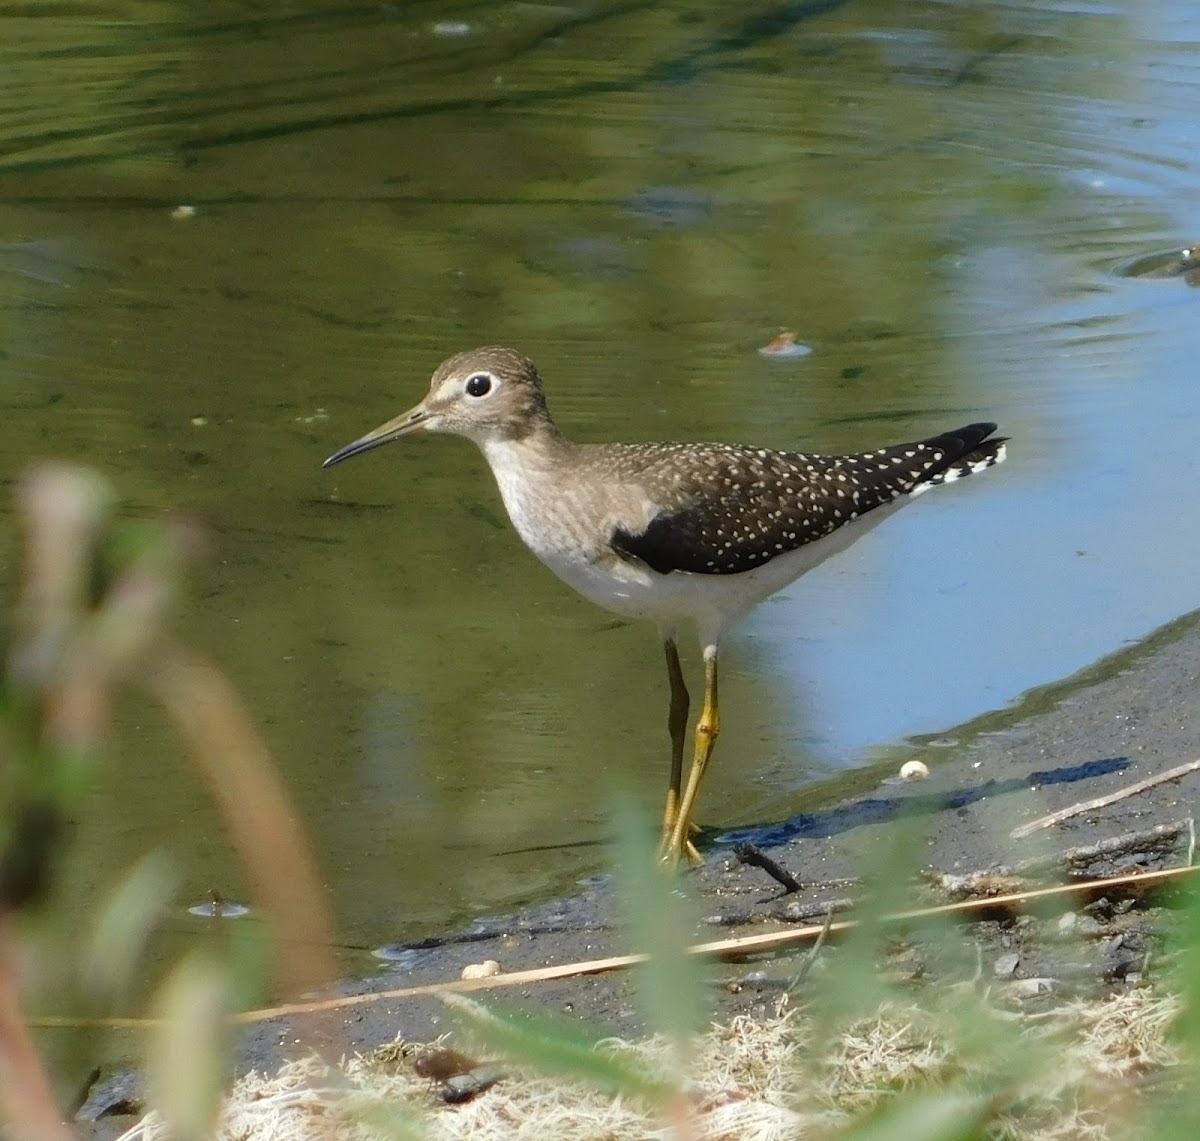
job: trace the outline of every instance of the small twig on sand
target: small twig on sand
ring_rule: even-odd
[[[798,971],[786,988],[788,993],[794,991],[809,974],[826,939],[832,926],[834,912],[831,907],[827,912],[825,923],[813,946],[805,956]]]
[[[788,871],[764,853],[756,846],[748,842],[741,842],[734,847],[734,853],[739,862],[746,865],[759,867],[784,887],[786,893],[796,892],[802,889],[802,884]]]
[[[1111,860],[1117,856],[1138,852],[1168,853],[1189,827],[1189,820],[1180,820],[1156,826],[1150,829],[1132,831],[1091,844],[1071,848],[1057,854],[1037,857],[1009,865],[1003,865],[968,873],[932,873],[927,877],[931,883],[957,898],[992,895],[1023,890],[1034,878],[1048,874],[1057,875],[1086,867],[1098,860]]]
[[[1113,793],[1078,803],[1027,823],[1011,830],[1010,836],[1015,839],[1023,838],[1042,828],[1052,826],[1081,813],[1098,809],[1162,784],[1200,770],[1200,758],[1132,784]]]
[[[828,913],[843,913],[851,910],[862,902],[859,898],[846,897],[830,900],[806,901],[794,900],[772,909],[772,915],[776,918],[790,923],[805,922],[819,919]]]

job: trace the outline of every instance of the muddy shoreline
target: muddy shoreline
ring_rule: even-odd
[[[830,904],[859,894],[858,876],[903,829],[909,882],[1042,861],[1050,880],[1079,875],[1095,877],[1180,864],[1187,860],[1188,821],[1200,796],[1200,773],[1193,773],[1016,840],[1012,828],[1062,808],[1111,793],[1200,756],[1200,612],[1195,612],[1072,678],[1029,695],[1018,710],[989,715],[955,732],[966,744],[952,753],[932,743],[917,752],[932,772],[926,781],[902,782],[878,769],[864,773],[862,793],[827,804],[815,789],[813,810],[784,824],[706,838],[707,865],[685,879],[700,920],[690,934],[696,944],[820,920]],[[1038,987],[1029,980],[1048,980],[1046,1002],[1140,983],[1169,919],[1159,898],[1112,894],[1058,905],[1039,917],[1000,915],[962,925],[963,939],[987,976],[1036,1001]],[[459,979],[464,966],[494,959],[506,973],[632,952],[609,881],[602,878],[574,895],[441,937],[396,948],[397,961],[369,980],[344,982],[337,994],[368,994]],[[451,1028],[443,1002],[425,996],[371,1002],[320,1015],[282,1018],[248,1027],[239,1034],[237,1068],[268,1070],[322,1039],[338,1053],[369,1050],[397,1038],[428,1042]],[[600,1033],[635,1037],[645,1031],[629,971],[616,971],[504,989],[504,1003],[577,1017]],[[711,1015],[720,1020],[742,1012],[770,1015],[801,962],[795,954],[765,960],[715,963],[711,972]],[[925,958],[919,940],[901,947],[886,969],[937,986],[939,967]],[[737,840],[751,841],[802,884],[789,893],[761,867],[740,862],[732,852]],[[1061,852],[1082,851],[1084,868],[1062,866]],[[94,1117],[105,1101],[101,1082],[87,1113]],[[803,1002],[803,987],[820,984],[816,971],[792,995]]]

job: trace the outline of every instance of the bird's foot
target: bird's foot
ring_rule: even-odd
[[[669,873],[677,872],[682,861],[686,859],[687,865],[693,869],[703,865],[704,859],[690,838],[684,838],[676,843],[672,843],[672,837],[665,837],[659,849],[658,864],[661,869]],[[700,830],[693,822],[688,830],[693,834],[698,834]]]

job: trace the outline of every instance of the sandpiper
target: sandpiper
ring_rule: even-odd
[[[701,861],[693,840],[695,803],[719,732],[717,646],[726,630],[753,607],[852,542],[923,491],[1003,461],[1006,439],[991,436],[997,425],[980,422],[921,440],[849,455],[821,455],[733,445],[696,443],[576,444],[563,437],[548,411],[540,375],[532,361],[512,349],[491,345],[452,356],[436,368],[425,400],[329,456],[326,467],[417,431],[451,433],[475,441],[489,463],[512,523],[532,553],[586,598],[622,616],[656,622],[662,638],[670,686],[669,727],[672,755],[659,858],[666,865]],[[705,686],[687,783],[681,781],[690,703],[677,651],[677,630],[686,620],[694,624],[703,651]]]

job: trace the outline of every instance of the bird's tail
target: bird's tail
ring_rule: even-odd
[[[981,471],[1004,461],[1006,457],[1008,437],[987,438],[997,427],[992,423],[977,423],[925,440],[925,444],[943,451],[942,464],[936,468],[913,489],[914,494],[931,487],[950,482]]]
[[[931,486],[951,482],[965,476],[977,473],[1004,461],[1007,455],[1007,437],[991,440],[954,462],[943,471],[928,481]]]

